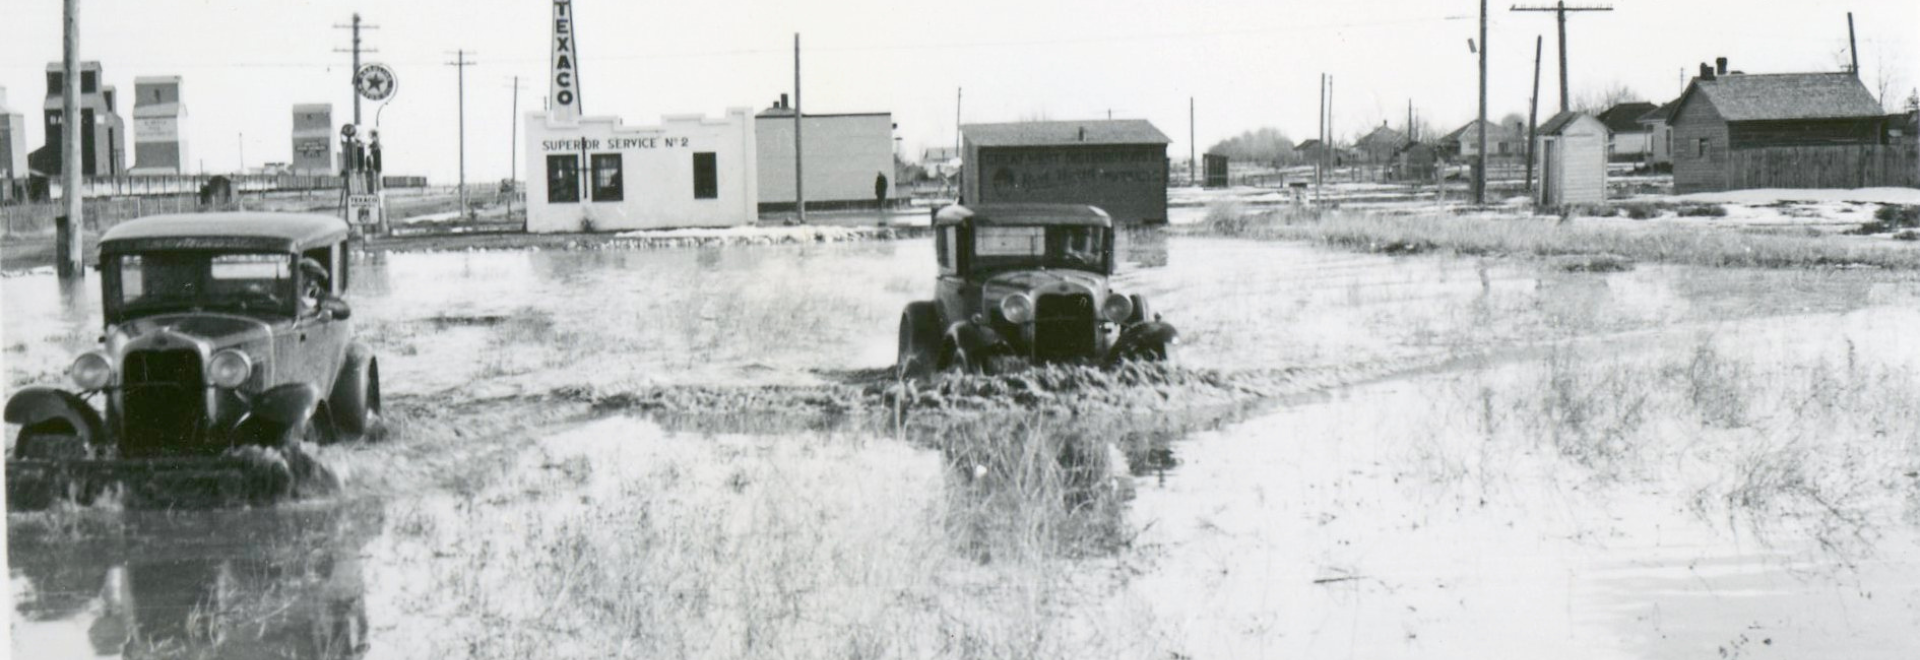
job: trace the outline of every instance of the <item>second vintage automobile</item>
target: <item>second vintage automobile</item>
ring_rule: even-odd
[[[1113,292],[1109,280],[1114,271],[1114,231],[1110,217],[1098,208],[1084,205],[1009,204],[968,206],[951,204],[936,211],[932,221],[939,273],[934,299],[907,304],[900,322],[897,370],[902,378],[922,378],[939,369],[1000,370],[1015,362],[1112,364],[1129,359],[1164,360],[1178,338],[1174,328],[1149,312],[1145,296]]]
[[[101,236],[99,266],[104,330],[99,348],[79,355],[68,370],[75,389],[27,386],[7,400],[4,420],[21,428],[7,463],[9,501],[14,507],[31,507],[63,492],[97,490],[100,484],[123,483],[156,495],[201,495],[181,490],[239,491],[250,500],[329,486],[332,476],[308,454],[308,444],[378,436],[381,401],[378,363],[370,347],[355,340],[350,309],[343,297],[349,280],[348,225],[339,217],[306,214],[222,213],[155,216],[124,222]]]

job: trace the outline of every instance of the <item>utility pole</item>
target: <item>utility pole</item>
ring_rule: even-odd
[[[518,141],[517,130],[519,121],[518,110],[518,102],[519,92],[518,75],[512,77],[512,111],[510,135],[510,169],[509,184],[506,196],[506,220],[510,222],[514,196],[517,195],[517,151]]]
[[[1543,36],[1536,36],[1536,55],[1533,82],[1533,89],[1530,103],[1526,174],[1526,189],[1530,194],[1533,190],[1535,153],[1535,148],[1537,137],[1537,114],[1541,61],[1543,50]]]
[[[1476,164],[1473,185],[1473,198],[1475,206],[1484,204],[1487,170],[1487,135],[1488,131],[1487,116],[1487,76],[1488,54],[1490,46],[1487,42],[1488,22],[1487,0],[1481,0],[1480,7],[1479,45],[1479,91]]]
[[[798,223],[804,224],[806,220],[805,198],[803,172],[802,104],[801,99],[801,63],[800,54],[801,42],[799,33],[794,34],[794,129],[796,207]]]
[[[465,181],[464,116],[464,68],[476,64],[466,58],[470,53],[462,49],[455,51],[455,61],[444,64],[456,67],[458,80],[458,109],[459,153],[459,217],[464,221],[467,217],[469,210]]]
[[[1853,13],[1849,11],[1847,14],[1849,35],[1849,51],[1851,59],[1851,72],[1857,80],[1859,77],[1859,70],[1857,45],[1854,28]]]
[[[352,67],[348,74],[351,93],[353,100],[354,124],[358,125],[362,122],[361,109],[361,97],[353,82],[361,66],[361,54],[377,52],[377,50],[363,47],[360,33],[361,29],[378,29],[377,25],[363,24],[360,16],[356,11],[352,16],[351,24],[347,25],[335,24],[334,29],[351,29],[351,49],[345,49],[336,48],[333,52],[352,52]]]
[[[1332,148],[1327,154],[1332,160],[1330,167],[1337,169],[1339,161],[1333,111],[1334,103],[1334,77],[1328,74],[1327,83],[1327,105],[1326,110],[1327,146]]]
[[[78,12],[78,0],[64,0],[62,106],[62,183],[66,212],[65,221],[59,224],[56,238],[57,276],[63,281],[84,279],[83,223],[84,217],[83,203],[81,114],[79,109],[80,79]]]
[[[1560,76],[1560,111],[1564,112],[1570,109],[1569,95],[1566,23],[1568,12],[1602,11],[1612,11],[1614,7],[1603,5],[1567,6],[1563,0],[1552,6],[1512,6],[1510,11],[1552,12],[1556,14],[1558,25],[1559,60]]]
[[[1321,202],[1324,196],[1323,187],[1324,179],[1325,157],[1328,149],[1327,140],[1327,95],[1329,84],[1329,76],[1323,72],[1321,79],[1319,102],[1317,112],[1319,147],[1320,153],[1315,156],[1315,202]]]
[[[1195,126],[1195,109],[1194,98],[1190,96],[1190,122],[1189,120],[1190,135],[1189,186],[1194,185],[1197,163],[1196,159],[1197,147],[1195,140],[1196,131]],[[1109,119],[1111,118],[1109,110]]]
[[[241,175],[245,175],[244,140],[244,133],[238,133],[236,142],[237,146],[239,162],[236,170],[236,174]]]
[[[962,135],[961,130],[962,114],[963,88],[957,86],[956,91],[956,128],[953,159],[960,161],[964,170],[965,160],[962,151]],[[953,192],[958,202],[960,193],[957,186]],[[961,173],[955,172],[956,176]]]

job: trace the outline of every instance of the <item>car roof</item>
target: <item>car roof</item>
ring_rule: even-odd
[[[935,215],[933,225],[938,226],[955,225],[970,221],[976,225],[1009,226],[1058,225],[1111,227],[1111,218],[1106,212],[1094,206],[1069,204],[982,204],[970,206],[955,204],[941,208]]]
[[[348,236],[348,226],[344,219],[331,215],[299,213],[247,212],[225,212],[158,215],[143,217],[116,225],[104,233],[99,246],[103,253],[130,252],[176,249],[210,249],[260,251],[293,253],[342,241]]]

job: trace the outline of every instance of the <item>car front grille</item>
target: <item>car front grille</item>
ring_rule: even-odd
[[[1091,295],[1086,294],[1046,294],[1038,297],[1035,304],[1035,318],[1033,358],[1043,361],[1063,361],[1094,357],[1097,319]]]
[[[205,388],[198,352],[190,350],[134,351],[124,359],[123,384],[123,429],[122,454],[128,457],[156,456],[198,452],[207,448],[198,446],[206,413]]]

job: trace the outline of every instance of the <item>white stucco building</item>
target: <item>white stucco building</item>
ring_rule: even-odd
[[[575,121],[534,112],[525,116],[527,230],[536,233],[733,226],[751,224],[757,220],[758,190],[754,117],[750,108],[732,108],[719,118],[698,115],[668,115],[656,126],[626,126],[615,116],[584,116]]]

